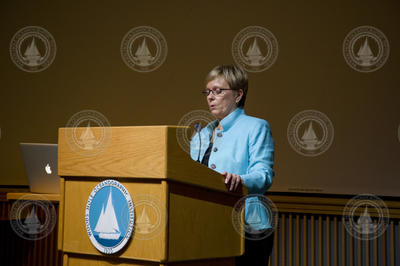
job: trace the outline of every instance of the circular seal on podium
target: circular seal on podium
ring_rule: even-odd
[[[134,223],[134,206],[130,195],[127,189],[122,184],[115,180],[109,179],[98,184],[92,191],[88,199],[85,212],[85,219],[86,229],[90,240],[95,247],[101,252],[107,254],[113,254],[118,252],[126,245],[132,234]]]

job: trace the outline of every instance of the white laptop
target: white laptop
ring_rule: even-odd
[[[59,193],[60,179],[57,173],[58,166],[57,163],[58,156],[57,155],[57,144],[24,143],[20,143],[21,152],[28,181],[31,192],[38,193]]]

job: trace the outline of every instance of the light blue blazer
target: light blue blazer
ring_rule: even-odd
[[[208,167],[220,173],[224,171],[231,173],[240,175],[248,189],[250,194],[264,194],[271,185],[274,174],[273,168],[274,152],[274,143],[271,133],[270,127],[267,121],[246,115],[242,108],[236,108],[233,112],[220,121],[223,130],[217,129],[215,133],[211,154],[210,154]],[[271,228],[270,222],[270,218],[265,210],[262,206],[257,197],[251,197],[246,200],[245,209],[245,221],[255,230],[260,230]],[[211,122],[200,131],[201,147],[198,132],[192,139],[190,145],[190,155],[193,160],[202,159],[209,145],[213,130],[218,124],[218,120]],[[249,219],[254,213],[254,207],[259,218],[253,223],[253,219]]]

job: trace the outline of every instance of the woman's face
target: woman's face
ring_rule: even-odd
[[[237,102],[241,99],[242,94],[241,90],[237,91],[233,90],[222,90],[221,94],[215,96],[211,91],[207,97],[207,102],[211,113],[219,120],[221,120],[228,115],[234,110],[235,110],[237,106]],[[214,90],[218,88],[225,89],[230,89],[229,85],[223,77],[217,77],[206,84],[206,89]]]

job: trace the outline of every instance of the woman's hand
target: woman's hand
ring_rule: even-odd
[[[225,171],[221,173],[221,174],[225,176],[225,182],[224,180],[226,187],[230,190],[228,191],[237,192],[239,189],[241,184],[242,186],[244,183],[240,176],[236,174],[228,173]]]

